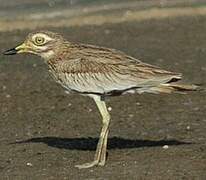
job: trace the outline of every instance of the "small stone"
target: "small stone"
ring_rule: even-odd
[[[201,67],[202,72],[203,71],[206,71],[206,67]]]
[[[194,111],[199,111],[201,109],[198,107],[193,108]]]
[[[133,114],[129,114],[130,119],[131,118],[135,116]]]
[[[55,108],[55,106],[51,106],[51,109],[54,110]]]
[[[72,106],[71,102],[70,104],[69,102],[67,106],[69,107]]]
[[[33,166],[32,163],[29,162],[25,164],[28,166]]]
[[[70,92],[66,90],[65,92],[66,94],[70,94]]]
[[[34,69],[36,66],[37,68],[37,64],[33,64]]]
[[[138,106],[142,105],[138,102],[136,102],[136,105]]]
[[[189,126],[186,127],[187,130],[191,130],[191,127]]]
[[[6,90],[7,87],[6,86],[2,86],[2,89],[5,90]]]
[[[6,97],[7,98],[11,98],[11,95],[7,94]]]
[[[164,149],[168,149],[170,147],[168,145],[164,145],[163,148]]]
[[[108,107],[108,111],[112,111],[112,107]]]

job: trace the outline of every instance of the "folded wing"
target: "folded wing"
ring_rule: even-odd
[[[122,92],[136,89],[136,91],[140,93],[145,92],[151,92],[155,90],[155,88],[162,84],[166,84],[181,79],[181,74],[175,73],[169,71],[163,70],[158,67],[147,64],[140,61],[119,51],[111,49],[102,48],[94,46],[86,46],[83,45],[79,46],[75,46],[72,48],[77,48],[78,51],[72,50],[73,53],[66,57],[66,61],[58,62],[58,78],[64,83],[64,87],[71,90],[77,91],[83,93],[106,94],[112,94],[112,92]]]

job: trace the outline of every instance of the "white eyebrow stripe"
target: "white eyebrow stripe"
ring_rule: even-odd
[[[47,41],[53,40],[54,39],[45,34],[41,33],[36,33],[38,34],[33,35],[32,40],[34,41],[36,37],[42,37]]]

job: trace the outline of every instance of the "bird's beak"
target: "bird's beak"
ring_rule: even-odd
[[[20,53],[27,52],[26,48],[27,50],[27,45],[26,47],[25,43],[22,44],[14,48],[8,50],[3,53],[5,55],[14,55],[18,53]]]

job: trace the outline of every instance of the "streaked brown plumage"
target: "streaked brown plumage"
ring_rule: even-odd
[[[67,91],[78,93],[92,97],[95,101],[103,119],[102,118],[103,125],[95,156],[93,162],[76,166],[80,168],[86,168],[98,165],[104,165],[106,158],[107,136],[108,137],[110,116],[107,110],[104,98],[108,96],[120,95],[129,92],[134,92],[141,93],[145,92],[154,93],[170,93],[174,91],[196,90],[196,85],[185,85],[175,83],[181,79],[181,74],[168,71],[162,69],[142,62],[117,50],[100,47],[89,45],[72,43],[67,41],[61,36],[55,33],[46,31],[40,31],[29,34],[23,44],[15,48],[8,50],[3,54],[8,55],[26,52],[35,54],[41,56],[48,65],[49,69],[55,80],[63,86]]]

